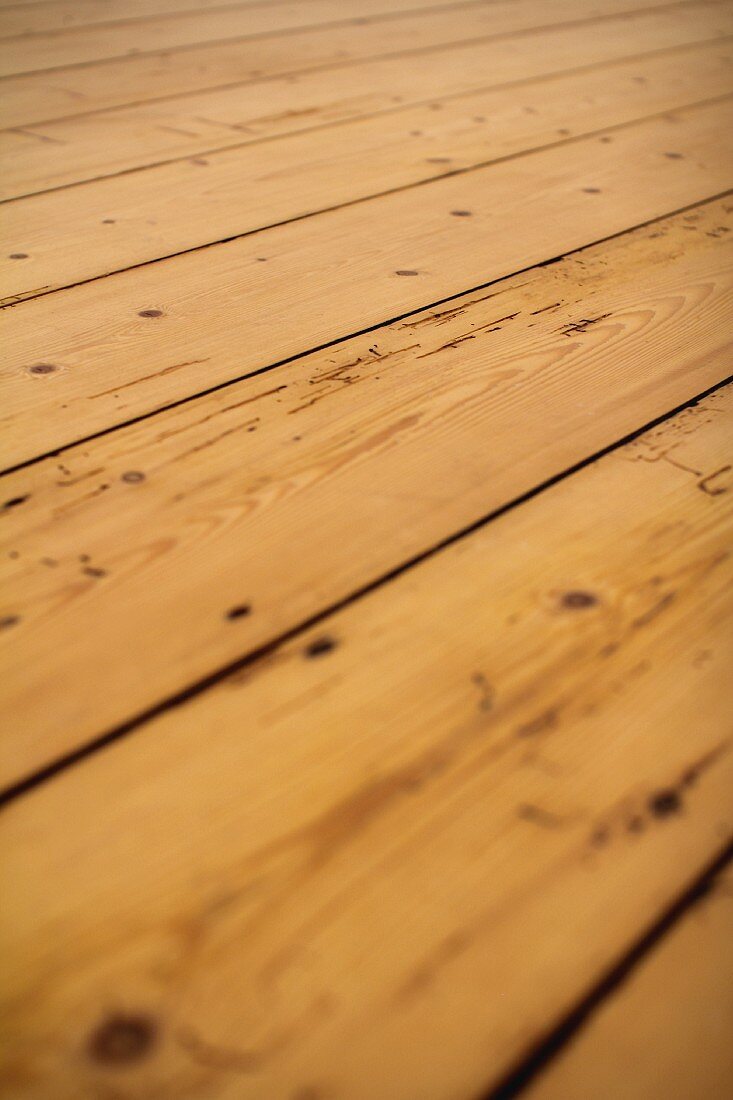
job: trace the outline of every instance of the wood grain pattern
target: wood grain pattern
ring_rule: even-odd
[[[507,89],[507,94],[523,95],[525,82],[533,77],[576,69],[579,49],[588,64],[628,57],[631,45],[628,22],[619,20],[587,51],[588,25],[559,28],[551,32],[536,32],[510,40],[502,39],[437,52],[429,65],[407,66],[403,57],[276,81],[267,81],[150,104],[5,132],[0,137],[3,174],[0,196],[6,199],[179,158],[252,143],[283,134],[314,130],[337,122],[397,110],[418,100],[427,108],[443,97],[520,80],[521,88]],[[733,32],[733,11],[716,8],[716,17],[701,24],[694,11],[674,12],[661,33],[658,18],[646,16],[635,22],[632,53],[704,38]],[[643,92],[643,60],[639,58],[638,91]],[[728,41],[720,44],[723,57],[730,46]]]
[[[597,240],[726,190],[730,184],[733,152],[719,137],[731,127],[731,101],[616,129],[611,144],[594,137],[430,183],[421,190],[418,204],[413,190],[399,192],[19,304],[4,312],[3,329],[10,352],[0,374],[4,392],[2,465],[17,463],[277,362]],[[374,217],[379,218],[383,231],[375,238]],[[468,218],[454,216],[454,211],[470,211]]]
[[[13,720],[2,747],[2,780],[10,783],[254,649],[526,491],[719,381],[729,370],[731,290],[731,202],[718,202],[404,320],[78,447],[3,480],[3,565],[7,593],[2,713]]]
[[[730,1037],[733,1020],[733,873],[730,868],[713,882],[712,886],[608,1003],[604,1004],[575,1043],[526,1094],[528,1100],[584,1100],[589,1096],[623,1096],[629,1100],[698,1100],[699,1096],[722,1097],[733,1092],[733,1052]]]
[[[19,1098],[109,1096],[123,1077],[128,1095],[250,1098],[417,1096],[433,1099],[478,1095],[583,994],[732,834],[729,798],[733,761],[726,707],[732,703],[725,628],[731,609],[730,529],[731,395],[723,391],[475,533],[235,677],[51,781],[6,810],[1,827],[8,892],[1,919],[8,956],[3,995],[8,1080]]]
[[[193,91],[262,80],[287,73],[289,80],[309,70],[327,67],[348,68],[356,62],[388,56],[413,56],[414,62],[401,61],[397,69],[414,68],[410,79],[418,81],[421,53],[427,50],[431,68],[449,43],[461,42],[470,55],[477,47],[486,49],[498,31],[494,20],[484,42],[472,40],[477,31],[466,12],[459,22],[450,13],[436,12],[358,26],[316,28],[293,35],[230,41],[100,63],[3,79],[4,98],[0,104],[0,125],[23,128],[56,119],[168,97],[189,96]],[[686,0],[646,12],[642,11],[587,21],[584,26],[600,33],[584,34],[581,43],[564,67],[598,55],[601,38],[623,36],[621,55],[708,38],[719,28],[731,33],[727,0]],[[511,29],[526,6],[525,0],[512,0],[504,16],[502,46],[498,53],[522,51],[521,34],[513,35]],[[483,76],[473,86],[484,85],[495,64],[493,54],[484,54]],[[656,28],[654,46],[644,47],[643,41],[650,28]],[[545,60],[552,64],[554,40],[546,41]],[[361,95],[369,95],[369,81],[361,81]],[[255,94],[267,96],[268,88],[259,86]],[[433,94],[430,89],[422,92],[424,99]]]
[[[697,99],[710,99],[730,92],[733,46],[712,44],[650,59],[635,59],[591,71],[525,84],[520,91],[510,88],[474,94],[265,143],[188,159],[14,202],[4,209],[5,237],[13,253],[23,252],[25,261],[0,258],[0,299],[11,302],[83,281],[358,199],[444,175],[446,162],[464,168],[557,142],[601,128],[626,123],[646,114],[681,108]],[[74,247],[83,238],[84,250]]]

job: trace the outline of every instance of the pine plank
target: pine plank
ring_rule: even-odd
[[[2,783],[12,783],[278,637],[535,486],[715,384],[729,371],[731,288],[731,203],[716,202],[383,328],[85,444],[3,479],[3,678],[0,708],[8,724],[0,766]]]
[[[652,954],[590,1022],[563,1057],[552,1064],[536,1085],[523,1094],[530,1100],[586,1100],[590,1096],[622,1097],[626,1100],[697,1100],[701,1097],[724,1097],[733,1093],[733,1047],[729,1039],[733,1028],[733,873],[729,868],[659,945]]]
[[[2,461],[8,467],[283,360],[600,239],[724,191],[730,186],[733,152],[719,137],[731,128],[731,100],[616,129],[610,143],[592,137],[371,200],[25,302],[4,311],[3,328],[8,351],[1,375],[4,393]]]
[[[399,11],[408,11],[450,6],[450,0],[394,0],[390,5],[384,0],[268,0],[179,0],[126,0],[122,3],[109,0],[43,0],[39,3],[6,9],[0,8],[0,35],[5,37],[72,30],[97,24],[146,24],[160,15],[176,21],[181,16],[233,10],[249,16],[248,24],[258,32],[288,29],[322,23],[339,22]],[[473,0],[478,4],[486,0]]]
[[[295,132],[310,131],[310,142],[318,141],[314,129],[382,111],[382,128],[391,125],[384,111],[399,113],[416,98],[429,111],[445,110],[444,96],[471,89],[494,87],[518,80],[498,102],[514,103],[525,94],[532,77],[571,70],[568,76],[584,77],[587,67],[576,73],[579,55],[588,63],[627,57],[630,48],[629,27],[624,21],[615,21],[615,34],[605,35],[589,48],[589,30],[585,25],[526,35],[513,41],[515,49],[506,50],[506,40],[475,45],[466,50],[447,50],[427,66],[406,65],[404,58],[333,72],[312,74],[294,84],[284,81],[255,85],[243,96],[241,87],[157,104],[75,118],[45,126],[40,130],[5,133],[0,139],[3,170],[0,197],[7,199],[166,162],[176,158],[205,154]],[[659,43],[659,23],[635,26],[634,49],[643,50]],[[644,85],[647,58],[629,60],[638,67],[631,79],[639,86],[631,89],[642,101],[648,92],[650,114],[655,93]],[[687,58],[676,52],[669,57],[679,65],[681,86],[690,88],[692,101],[705,97],[704,83],[696,94],[689,75],[682,70]],[[690,14],[676,32],[708,37],[711,29],[690,21]],[[720,51],[718,65],[729,67],[730,39],[709,46]],[[486,121],[485,130],[494,135],[503,119]],[[733,10],[726,14],[728,31],[733,32]],[[431,132],[441,123],[429,116]],[[512,127],[528,121],[512,118]],[[725,90],[732,89],[728,73]]]
[[[478,1096],[593,986],[730,838],[729,795],[733,774],[726,623],[731,614],[731,393],[723,391],[460,541],[235,677],[73,768],[8,807],[1,823],[6,895],[1,918],[8,959],[2,988],[9,1080],[20,1099],[120,1094],[204,1098],[450,1099]]]
[[[462,169],[608,127],[628,123],[644,115],[677,109],[694,101],[721,97],[730,90],[733,48],[712,44],[675,54],[624,63],[525,85],[519,102],[516,88],[480,93],[430,105],[197,158],[19,200],[5,207],[5,238],[11,253],[0,259],[0,300],[10,303],[272,225],[444,175],[446,162]],[[20,253],[27,257],[22,263],[9,257]],[[75,246],[83,238],[84,250]]]
[[[256,38],[270,34],[296,33],[290,44],[291,53],[298,55],[297,31],[308,30],[310,25],[346,22],[340,0],[308,0],[307,4],[271,5],[257,7],[214,9],[201,13],[182,14],[174,18],[147,19],[137,23],[84,27],[62,33],[57,32],[20,37],[8,40],[0,58],[0,76],[47,70],[119,58],[141,52],[152,54],[162,50],[173,50],[236,38]],[[449,23],[459,38],[536,26],[668,4],[670,0],[555,0],[549,13],[542,0],[460,0],[456,3],[443,5]],[[375,17],[391,25],[393,8],[386,0],[374,0]],[[368,9],[366,2],[358,10]]]
[[[227,42],[97,63],[75,68],[4,79],[0,121],[3,126],[26,127],[50,120],[167,97],[187,96],[196,90],[250,82],[285,74],[294,79],[300,73],[328,66],[345,68],[367,59],[437,50],[438,65],[444,46],[459,41],[471,52],[480,44],[471,42],[483,24],[474,23],[467,9],[459,23],[450,13],[438,12],[355,26],[318,28],[292,35]],[[601,33],[584,36],[591,58],[603,52],[597,40],[610,34],[617,39],[619,24],[625,32],[621,56],[646,48],[657,48],[710,38],[718,31],[730,33],[729,11],[725,0],[690,0],[647,12],[641,11],[588,24]],[[511,0],[511,7],[504,5],[502,23],[505,35],[532,23],[538,0]],[[655,43],[650,47],[637,44],[639,37],[656,26]],[[480,84],[484,84],[493,66],[493,54],[486,57]],[[492,4],[493,19],[487,38],[497,34],[499,10]],[[512,38],[503,44],[510,54],[522,46]],[[543,19],[553,21],[559,9],[553,4],[551,15],[545,5]],[[589,14],[591,9],[586,3],[574,13]],[[366,97],[370,85],[362,83],[360,91]],[[564,67],[578,64],[577,54]],[[267,95],[267,89],[259,87],[256,94]],[[421,94],[426,98],[433,94],[429,89]],[[553,41],[547,43],[552,58]],[[431,53],[430,67],[436,63]]]

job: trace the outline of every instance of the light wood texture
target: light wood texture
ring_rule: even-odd
[[[140,22],[81,28],[65,33],[37,34],[7,40],[0,61],[0,76],[60,68],[142,53],[150,54],[234,38],[255,38],[263,35],[295,32],[331,22],[338,24],[354,18],[355,6],[344,8],[339,0],[307,0],[309,2],[208,10],[203,13],[181,14],[175,18],[147,19]],[[539,0],[466,0],[454,4],[436,5],[444,8],[458,38],[530,27],[669,4],[669,0],[555,0],[550,10]],[[375,9],[375,18],[391,22],[392,7],[388,0],[374,0],[373,4],[358,4],[359,10]],[[294,54],[298,50],[297,37],[290,46]]]
[[[730,869],[714,883],[710,893],[701,899],[602,1008],[571,1047],[526,1094],[528,1100],[587,1100],[588,1096],[622,1097],[626,1100],[697,1100],[701,1097],[724,1097],[733,1093],[733,1047],[730,1038],[733,1027],[733,873]]]
[[[420,190],[399,192],[19,304],[5,311],[2,328],[9,352],[0,375],[4,391],[2,463],[7,467],[217,385],[516,271],[724,191],[730,185],[733,150],[719,138],[731,128],[731,100],[616,129],[609,144],[596,137],[433,182]],[[381,232],[375,237],[374,218],[380,218]]]
[[[603,127],[626,123],[647,114],[683,107],[694,100],[718,97],[731,90],[732,45],[713,44],[643,60],[636,60],[507,89],[479,93],[265,143],[194,158],[9,203],[4,212],[5,238],[12,253],[23,252],[26,260],[0,259],[0,300],[16,301],[220,240],[445,174],[446,166],[466,167],[557,142]],[[74,247],[83,238],[84,250]]]
[[[507,0],[501,20],[492,0],[492,22],[488,29],[478,10],[466,9],[459,21],[449,12],[435,12],[357,26],[318,28],[292,35],[225,42],[67,69],[3,79],[0,125],[26,127],[55,119],[172,96],[187,96],[196,90],[250,82],[285,74],[293,78],[310,70],[326,67],[349,68],[357,61],[388,56],[410,55],[414,60],[398,64],[397,69],[411,68],[413,73],[396,77],[398,83],[406,79],[422,83],[424,99],[434,94],[418,71],[423,66],[438,67],[446,44],[462,42],[469,55],[480,47],[484,66],[473,86],[485,85],[495,67],[494,54],[484,52],[502,27],[505,35],[497,52],[500,66],[508,64],[500,58],[522,50],[521,34],[516,38],[510,31],[533,26],[538,0]],[[599,44],[604,37],[622,38],[620,55],[710,38],[720,31],[731,32],[728,0],[697,0],[593,20],[590,4],[578,6],[576,0],[575,14],[585,16],[586,31],[580,45],[563,65],[553,66],[554,38],[546,39],[545,60],[552,68],[573,67],[587,58],[612,56]],[[368,72],[360,83],[351,82],[364,98],[369,95]],[[559,8],[543,6],[543,20],[553,22]],[[459,79],[462,56],[459,52],[454,61],[454,80]],[[260,97],[268,95],[268,88],[259,87],[251,91]],[[483,42],[471,41],[482,27],[486,38]],[[654,38],[653,46],[644,46],[645,32]],[[514,65],[516,77],[526,75]],[[240,86],[237,95],[246,94]]]
[[[615,1100],[717,1100],[733,1088],[727,1039],[733,957],[723,941],[731,907],[694,889],[733,858],[732,620],[733,616],[733,145],[733,5],[723,0],[0,0],[0,200],[5,246],[0,257],[0,863],[0,1094],[14,1100]]]
[[[629,947],[731,835],[729,788],[733,778],[726,626],[733,597],[730,554],[731,391],[720,393],[465,539],[235,677],[84,762],[8,808],[1,824],[7,895],[1,916],[8,960],[2,991],[9,1080],[17,1098],[112,1096],[124,1080],[125,1095],[206,1098],[444,1098],[478,1096]],[[326,636],[335,647],[309,659],[309,648]],[[132,1018],[135,1042],[119,1044]]]
[[[456,49],[445,49],[431,56],[430,65],[406,66],[404,57],[346,68],[210,92],[3,133],[0,137],[3,174],[0,196],[10,198],[190,155],[210,152],[385,111],[400,111],[405,104],[422,101],[428,108],[442,97],[544,75],[577,69],[578,51],[583,48],[586,65],[627,57],[631,46],[628,22],[616,19],[610,29],[587,51],[588,26],[561,27],[549,32],[535,32],[510,40],[490,41]],[[633,48],[638,52],[668,43],[674,47],[687,40],[714,39],[724,31],[733,32],[733,11],[716,8],[716,18],[701,23],[692,10],[671,13],[660,36],[659,16],[640,16],[634,27]],[[729,49],[729,39],[720,45],[723,57]],[[506,90],[520,96],[524,87]]]
[[[404,320],[48,459],[3,480],[3,529],[4,615],[11,623],[3,633],[5,669],[0,709],[9,721],[0,768],[3,783],[15,781],[294,627],[517,496],[714,384],[729,371],[733,203],[717,202]],[[229,612],[245,605],[252,613],[229,620]]]
[[[151,22],[154,35],[162,33],[163,20],[155,20],[158,15],[175,22],[185,15],[189,27],[195,17],[206,31],[199,36],[203,41],[208,35],[208,22],[230,11],[238,26],[243,22],[248,33],[279,31],[317,24],[367,18],[399,12],[462,5],[460,0],[391,0],[298,0],[170,0],[86,0],[41,0],[37,3],[8,9],[0,8],[0,36],[40,35],[89,27],[96,24],[108,24],[109,35],[97,29],[103,46],[115,42],[118,25],[124,27],[123,42],[130,41],[130,34],[139,36],[136,41],[146,48],[146,31]],[[491,0],[463,0],[480,4]]]

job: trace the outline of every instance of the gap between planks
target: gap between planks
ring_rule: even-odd
[[[299,14],[295,16],[295,22],[281,29],[271,29],[279,14],[288,9],[277,7],[265,9],[258,29],[254,9],[216,13],[182,16],[175,19],[150,20],[143,27],[123,26],[109,30],[92,26],[64,34],[36,35],[5,41],[5,49],[0,57],[0,78],[43,75],[83,67],[109,64],[132,57],[154,56],[161,53],[182,52],[241,41],[263,44],[272,39],[295,39],[295,50],[302,34],[380,23],[390,26],[391,22],[444,14],[451,22],[458,14],[464,38],[480,34],[482,27],[490,26],[493,33],[503,33],[502,16],[511,31],[607,16],[611,13],[669,7],[689,0],[555,0],[549,21],[541,0],[463,0],[411,12],[392,12],[392,6],[378,0],[376,7],[383,9],[372,19],[355,17],[310,25],[298,25]],[[312,0],[313,4],[323,3],[330,11],[340,13],[341,5],[330,0]],[[307,10],[296,4],[295,12]],[[471,34],[465,32],[472,25]]]
[[[232,89],[263,80],[260,96],[274,79],[298,83],[304,75],[340,73],[357,63],[412,57],[439,58],[447,46],[461,54],[469,61],[476,47],[490,45],[492,40],[503,41],[511,54],[527,35],[537,31],[514,32],[508,30],[476,40],[478,27],[465,26],[462,40],[456,41],[440,12],[402,25],[397,19],[386,28],[378,24],[320,32],[309,32],[299,38],[296,64],[290,42],[272,39],[264,51],[261,41],[236,43],[215,47],[203,47],[176,55],[171,63],[162,56],[133,58],[55,73],[49,85],[40,76],[4,78],[5,100],[12,113],[8,116],[0,112],[5,125],[26,126],[59,118],[96,114],[113,109],[188,97],[195,89],[202,93]],[[604,36],[612,34],[621,23],[637,38],[640,28],[656,25],[662,46],[679,21],[689,20],[693,38],[699,41],[712,33],[701,33],[703,25],[727,18],[724,0],[687,0],[669,7],[623,16],[603,17]],[[586,37],[585,49],[596,49],[598,36]],[[586,23],[577,19],[573,24],[581,31]],[[550,36],[558,27],[551,27],[544,32]]]
[[[15,465],[177,401],[372,326],[388,318],[533,265],[723,191],[730,185],[731,152],[718,137],[730,127],[730,105],[723,103],[617,129],[610,145],[597,138],[581,139],[571,148],[544,149],[513,160],[422,185],[419,204],[410,190],[361,203],[18,304],[2,314],[10,351],[3,368],[5,398],[3,466]],[[461,234],[471,236],[471,249],[457,248]],[[374,240],[374,215],[379,215],[382,235]],[[452,215],[455,210],[471,211],[469,219]]]
[[[731,50],[717,45],[692,48],[681,56],[619,62],[588,74],[556,77],[525,86],[522,97],[528,101],[518,116],[516,90],[474,94],[442,105],[437,117],[433,105],[281,139],[224,153],[79,185],[73,190],[14,200],[5,213],[5,236],[13,257],[0,259],[0,304],[4,309],[21,301],[213,244],[441,178],[449,163],[453,174],[509,159],[530,151],[573,142],[603,131],[608,143],[614,130],[635,121],[691,106],[690,97],[710,102],[730,91]],[[84,252],[68,246],[83,236]],[[295,186],[291,165],[302,165]]]
[[[628,28],[619,22],[613,33],[588,46],[586,33],[575,28],[525,37],[515,51],[501,51],[495,43],[474,46],[460,57],[450,48],[435,57],[429,73],[391,60],[348,70],[305,75],[294,89],[287,80],[258,85],[243,99],[241,90],[189,98],[172,105],[155,105],[74,119],[44,127],[43,132],[6,132],[1,136],[5,166],[2,202],[146,168],[191,158],[195,160],[230,149],[259,146],[272,139],[308,133],[314,141],[325,140],[322,132],[339,123],[381,117],[386,127],[398,125],[401,115],[410,110],[457,111],[467,94],[522,97],[533,81],[589,80],[600,65],[634,64],[628,56]],[[675,24],[673,36],[660,39],[657,26],[634,26],[638,65],[641,70],[679,50],[696,47],[713,49],[718,42],[723,59],[731,36],[720,37],[722,30],[733,31],[733,18],[725,25]],[[632,74],[635,95],[649,100],[645,114],[652,113],[656,89],[644,85],[644,75]],[[433,116],[428,132],[440,134],[441,117]],[[580,53],[590,65],[575,66]],[[487,87],[487,66],[493,76]],[[691,91],[694,101],[704,97]]]
[[[730,204],[719,202],[620,238],[436,309],[280,369],[273,380],[250,380],[65,453],[5,479],[4,561],[15,600],[4,609],[8,654],[2,711],[12,718],[17,737],[6,740],[5,783],[15,782],[108,730],[123,728],[195,683],[197,691],[231,662],[241,663],[279,636],[403,569],[452,538],[647,423],[719,382],[728,364],[724,319],[730,306],[730,252],[724,232]],[[61,686],[70,682],[96,703],[81,714]],[[53,707],[49,703],[45,653],[50,645],[58,675]],[[206,585],[197,584],[204,534],[208,528]],[[424,493],[425,454],[430,454],[432,492]],[[249,610],[233,622],[227,612],[239,605]],[[293,545],[301,547],[297,565],[288,558]]]
[[[92,1092],[117,1079],[94,1038],[115,1026],[114,1004],[144,1021],[147,1040],[128,1071],[147,1092],[212,1097],[287,1097],[308,1085],[354,1100],[390,1095],[472,1095],[500,1075],[623,957],[731,835],[726,815],[733,755],[725,719],[724,621],[730,604],[729,492],[701,493],[691,470],[713,474],[728,458],[733,397],[729,390],[670,420],[438,555],[248,671],[75,767],[6,809],[1,826],[10,888],[2,917],[11,951],[6,993],[18,1081],[26,1081],[27,1050],[45,1052],[31,1080]],[[658,460],[674,447],[676,463]]]
[[[687,1100],[726,1095],[733,1078],[729,1036],[733,968],[730,947],[733,844],[728,843],[703,872],[631,949],[522,1062],[508,1077],[482,1100],[513,1100],[520,1095],[529,1100],[587,1100],[588,1096],[623,1096],[629,1100],[640,1100],[673,1095]]]

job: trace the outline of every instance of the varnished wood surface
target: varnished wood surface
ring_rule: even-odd
[[[731,656],[733,149],[733,10],[728,0],[395,0],[1,0],[0,14],[2,204],[0,422],[0,850],[1,880],[0,1095],[27,1100],[475,1100],[696,1099],[733,1093],[730,1056]]]

